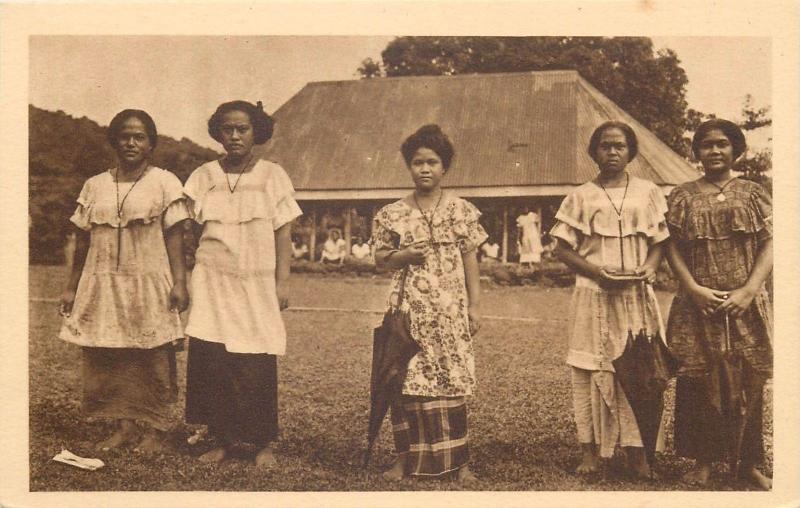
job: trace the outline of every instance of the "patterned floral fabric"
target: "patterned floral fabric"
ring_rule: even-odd
[[[403,200],[387,205],[379,211],[373,222],[373,240],[376,250],[402,248],[421,240],[432,242],[433,247],[424,264],[410,266],[401,310],[410,311],[411,321],[411,333],[422,349],[410,362],[407,376],[403,388],[403,394],[432,397],[471,395],[475,385],[473,343],[469,332],[468,303],[462,253],[475,249],[488,237],[479,223],[480,212],[471,203],[456,197],[445,196],[432,218],[432,232],[419,210],[410,206]],[[394,275],[388,304],[397,305],[398,291],[402,269]]]
[[[670,193],[667,220],[678,247],[694,279],[703,286],[721,290],[734,290],[745,284],[754,266],[759,247],[772,236],[772,209],[770,197],[759,184],[738,178],[724,188],[725,201],[718,201],[718,190],[707,191],[698,180],[680,185]],[[701,338],[714,349],[719,350],[725,342],[725,317],[705,318],[682,286],[673,301],[668,322],[667,333],[672,351],[681,362],[679,375],[701,376],[707,368]],[[766,289],[763,285],[748,310],[739,318],[730,321],[732,349],[741,351],[754,368],[762,374],[770,376],[772,367],[772,320],[771,307]]]
[[[180,182],[174,174],[160,168],[149,167],[135,186],[133,182],[119,183],[120,201],[127,194],[120,219],[117,213],[117,188],[111,170],[87,179],[78,199],[78,207],[70,220],[77,226],[90,232],[90,244],[71,315],[64,320],[59,337],[64,340],[84,346],[123,348],[153,348],[184,336],[178,314],[169,311],[168,297],[172,286],[172,277],[164,239],[164,231],[188,216]]]

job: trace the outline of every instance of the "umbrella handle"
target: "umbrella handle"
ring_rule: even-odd
[[[398,287],[398,295],[397,310],[399,311],[404,300],[405,292],[405,286],[407,277],[410,269],[407,265],[403,270]]]
[[[647,307],[648,301],[647,296],[646,283],[643,279],[640,284],[641,293],[642,301],[641,299],[642,309],[642,325],[645,336],[648,336],[647,325]]]
[[[729,315],[726,311],[724,315],[725,323],[725,348],[726,352],[731,350],[730,334],[730,328]]]

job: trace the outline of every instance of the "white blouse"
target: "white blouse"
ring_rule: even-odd
[[[241,175],[232,192],[230,188],[239,176],[226,175],[218,161],[208,162],[193,172],[184,188],[192,218],[204,226],[196,254],[196,262],[191,279],[191,303],[186,331],[187,335],[211,342],[223,343],[228,352],[284,354],[286,347],[286,333],[279,309],[275,281],[275,231],[303,213],[294,199],[294,189],[288,176],[278,164],[260,159],[251,170]]]

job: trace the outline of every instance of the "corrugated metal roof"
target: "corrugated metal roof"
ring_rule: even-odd
[[[493,187],[580,184],[593,177],[598,169],[585,151],[593,128],[609,119],[625,121],[633,127],[639,139],[639,156],[629,166],[631,173],[664,185],[674,185],[697,177],[695,169],[574,71],[547,71],[525,73],[387,78],[310,83],[275,112],[276,127],[274,136],[263,149],[262,155],[278,162],[285,168],[298,191],[411,188],[411,184],[399,147],[403,140],[427,122],[439,124],[455,146],[456,156],[444,182],[446,187]]]

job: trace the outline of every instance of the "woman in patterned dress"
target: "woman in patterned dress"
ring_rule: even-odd
[[[662,246],[669,234],[665,220],[666,202],[660,189],[650,181],[630,176],[626,170],[627,163],[637,155],[638,145],[634,131],[623,122],[606,122],[595,130],[590,140],[588,152],[598,165],[599,173],[596,178],[581,185],[565,198],[556,215],[556,223],[549,234],[558,241],[554,254],[577,273],[572,301],[569,347],[567,362],[571,367],[574,413],[582,456],[577,473],[590,473],[598,470],[599,458],[610,458],[618,444],[625,449],[629,467],[637,477],[651,477],[651,472],[635,416],[616,376],[612,361],[622,354],[630,331],[648,330],[653,333],[662,329],[661,316],[652,286],[662,255]],[[644,282],[617,282],[611,274],[622,269],[638,273]]]
[[[390,305],[397,305],[399,284],[404,270],[408,270],[402,309],[410,313],[411,333],[422,350],[411,359],[399,402],[392,407],[393,432],[398,456],[394,466],[384,474],[387,479],[398,479],[404,476],[436,476],[457,471],[458,480],[466,482],[475,479],[468,466],[467,417],[465,397],[472,394],[475,385],[473,337],[479,328],[479,277],[476,249],[488,237],[478,221],[480,213],[473,205],[443,190],[439,184],[450,167],[454,153],[452,144],[437,125],[425,125],[404,141],[401,150],[415,187],[412,194],[381,209],[374,220],[373,230],[376,264],[395,271],[390,294]]]
[[[182,223],[188,216],[180,182],[172,173],[149,165],[148,159],[157,142],[155,123],[145,111],[125,110],[114,116],[108,129],[108,141],[117,152],[118,166],[87,180],[78,199],[78,206],[70,221],[78,228],[77,245],[70,279],[61,299],[61,312],[65,319],[59,335],[61,339],[83,346],[83,409],[88,415],[116,419],[119,427],[114,434],[96,445],[102,451],[133,442],[139,435],[136,420],[150,427],[136,449],[140,451],[159,451],[165,447],[160,432],[169,429],[171,405],[176,400],[175,353],[171,342],[184,336],[178,313],[186,309],[188,302],[182,246]]]
[[[687,481],[704,485],[708,483],[713,461],[720,460],[729,445],[719,430],[722,425],[706,394],[703,378],[708,370],[707,355],[722,348],[726,337],[726,313],[729,326],[731,347],[743,355],[749,366],[757,375],[749,377],[749,389],[759,394],[772,371],[772,320],[769,299],[764,284],[772,269],[772,214],[770,197],[759,184],[734,177],[731,171],[734,162],[747,148],[742,130],[730,121],[715,118],[700,125],[694,136],[692,144],[693,153],[703,166],[704,176],[694,181],[677,186],[669,196],[668,222],[673,238],[668,247],[668,259],[681,284],[670,310],[667,332],[672,350],[681,363],[676,386],[675,444],[678,455],[694,458],[697,466],[684,477]],[[740,471],[762,488],[769,489],[772,481],[756,468],[763,459],[762,414],[762,397],[750,401],[752,415],[745,425]]]
[[[218,445],[199,457],[203,462],[220,462],[227,457],[233,446],[242,443],[256,445],[255,464],[262,468],[276,465],[271,443],[278,438],[277,356],[286,353],[286,331],[279,311],[289,304],[284,292],[291,256],[291,222],[302,213],[293,196],[295,191],[288,176],[278,164],[257,158],[253,145],[263,144],[271,137],[273,122],[260,106],[244,101],[231,101],[219,106],[208,122],[209,135],[222,144],[226,154],[222,159],[205,164],[194,171],[184,186],[191,216],[202,230],[191,280],[192,301],[185,333],[190,336],[187,369],[186,419],[188,423],[205,424]]]

